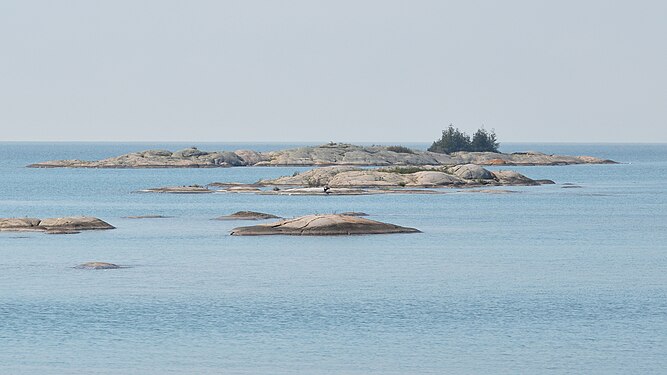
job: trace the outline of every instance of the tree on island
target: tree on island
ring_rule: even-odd
[[[436,141],[428,148],[428,151],[439,153],[450,153],[460,151],[487,152],[498,152],[499,143],[498,142],[494,130],[488,131],[483,128],[478,129],[474,134],[472,138],[467,134],[450,124],[448,128],[442,131],[442,138]]]

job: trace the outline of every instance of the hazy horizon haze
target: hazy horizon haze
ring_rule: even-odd
[[[663,39],[667,32],[667,3],[656,1],[625,2],[523,1],[494,2],[402,1],[189,1],[9,1],[0,3],[0,75],[0,141],[309,142],[432,142],[449,123],[469,133],[481,126],[495,130],[501,142],[667,142],[667,47]]]

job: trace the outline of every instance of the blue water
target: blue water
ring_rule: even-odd
[[[332,196],[267,196],[238,194],[172,195],[132,193],[140,188],[221,181],[250,181],[293,173],[305,168],[158,169],[148,170],[28,169],[26,163],[63,158],[95,159],[148,148],[182,148],[191,144],[0,143],[0,217],[89,215],[99,217],[116,226],[117,230],[66,235],[47,235],[39,233],[0,233],[0,374],[140,373],[145,374],[274,374],[611,373],[664,373],[667,363],[667,145],[504,144],[504,151],[538,150],[550,153],[585,154],[613,159],[626,164],[512,168],[534,178],[554,179],[557,185],[513,188],[521,193],[501,195],[458,193],[440,195]],[[355,210],[370,213],[371,218],[421,229],[421,234],[338,237],[231,237],[229,230],[245,223],[209,220],[239,210],[254,210],[286,216]],[[71,268],[86,261],[106,261],[128,266],[120,270],[88,271]],[[290,145],[204,144],[200,149],[280,149]],[[130,220],[124,215],[168,214],[172,219]],[[583,188],[562,189],[562,183],[575,183]]]

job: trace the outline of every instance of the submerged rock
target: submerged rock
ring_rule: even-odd
[[[220,216],[214,220],[257,220],[276,219],[280,219],[280,217],[270,214],[251,211],[239,211],[232,214],[224,216]]]
[[[122,267],[112,263],[100,262],[88,262],[77,266],[74,268],[81,269],[97,270],[108,269],[117,269]]]
[[[241,236],[246,235],[314,235],[318,236],[341,235],[377,234],[398,233],[416,233],[421,232],[414,228],[403,227],[359,217],[336,214],[328,215],[312,215],[271,223],[245,227],[236,228],[232,230],[231,235]]]

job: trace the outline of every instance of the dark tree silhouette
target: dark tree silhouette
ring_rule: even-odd
[[[499,145],[494,131],[487,131],[483,128],[478,129],[474,134],[471,141],[471,137],[450,124],[448,128],[442,131],[442,137],[431,145],[428,149],[428,151],[439,153],[450,153],[460,151],[493,152],[498,152]]]

